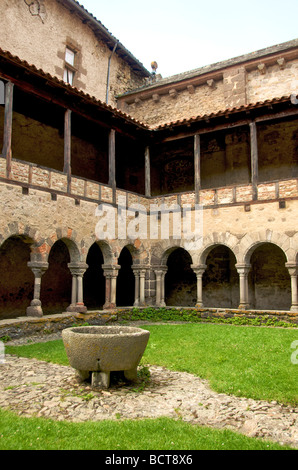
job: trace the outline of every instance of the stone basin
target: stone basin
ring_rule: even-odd
[[[83,381],[88,379],[92,374],[92,387],[107,388],[110,386],[110,373],[116,371],[123,371],[126,379],[135,381],[137,377],[137,368],[148,343],[150,332],[139,328],[118,326],[88,326],[84,327],[76,327],[63,330],[62,335],[63,342],[70,364],[77,372],[78,377]]]

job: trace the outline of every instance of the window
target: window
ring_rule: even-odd
[[[76,69],[75,68],[75,57],[76,53],[74,51],[67,47],[66,49],[65,56],[65,67],[63,76],[63,80],[67,83],[71,85],[73,85],[74,77]]]
[[[66,67],[64,71],[64,75],[63,78],[64,82],[69,83],[67,84],[73,85],[74,72],[69,69]]]
[[[74,66],[75,54],[76,53],[68,48],[66,48],[65,61],[68,64],[72,66]]]

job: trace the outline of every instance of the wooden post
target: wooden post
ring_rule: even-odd
[[[116,200],[116,164],[115,160],[116,156],[115,151],[115,130],[111,129],[109,136],[109,184],[112,188],[113,192],[113,201],[115,204]]]
[[[150,150],[148,146],[147,146],[145,150],[145,196],[147,197],[151,197],[151,178],[150,159]]]
[[[11,177],[11,165],[12,153],[11,149],[12,133],[12,127],[13,105],[13,94],[14,84],[8,81],[5,86],[5,104],[4,127],[3,144],[2,155],[6,160],[6,177],[9,178]]]
[[[200,162],[201,152],[201,142],[200,135],[198,134],[194,136],[194,162],[195,184],[195,200],[196,204],[199,204],[200,199],[201,179],[201,166]]]
[[[254,122],[250,123],[250,129],[251,151],[251,178],[252,188],[253,200],[257,200],[258,198],[258,187],[257,189],[258,181],[258,150],[257,133],[257,129],[256,124],[257,123]]]
[[[70,192],[71,178],[71,110],[67,109],[65,113],[64,132],[64,171],[67,175],[67,182],[68,192]]]

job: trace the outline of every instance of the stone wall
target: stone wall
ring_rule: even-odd
[[[298,60],[297,39],[279,46],[221,63],[215,64],[195,71],[164,79],[118,98],[118,107],[137,119],[146,123],[153,127],[166,123],[207,115],[228,109],[284,96],[289,96],[298,91],[298,81],[297,76]]]
[[[13,161],[12,177],[15,181],[0,183],[2,208],[0,218],[0,245],[5,247],[5,241],[21,238],[27,240],[31,248],[31,260],[48,261],[53,254],[52,248],[60,239],[68,249],[69,258],[64,256],[56,259],[56,266],[65,259],[63,269],[67,269],[68,261],[85,263],[92,246],[97,243],[102,252],[104,264],[117,266],[122,249],[126,246],[131,254],[134,265],[144,266],[146,271],[145,291],[147,303],[154,305],[156,300],[156,270],[158,266],[167,266],[169,254],[181,247],[187,251],[194,266],[214,264],[219,269],[220,263],[216,261],[215,252],[208,258],[209,253],[218,246],[224,246],[230,250],[233,261],[230,282],[225,281],[225,285],[231,285],[231,279],[236,277],[235,264],[250,263],[252,254],[257,247],[267,244],[278,247],[284,255],[282,266],[287,262],[296,263],[298,250],[298,233],[295,215],[297,211],[298,189],[297,180],[279,181],[271,196],[265,196],[265,188],[270,195],[271,185],[262,184],[262,197],[257,201],[252,201],[251,186],[202,191],[204,196],[202,245],[192,249],[184,239],[175,239],[173,228],[177,229],[173,214],[169,215],[170,227],[168,239],[150,239],[150,224],[148,218],[144,234],[135,239],[123,238],[114,240],[98,241],[95,234],[95,227],[99,220],[96,212],[99,202],[113,202],[111,188],[75,177],[76,184],[71,186],[73,193],[67,194],[66,175],[29,164]],[[150,199],[131,193],[117,190],[117,201],[124,196],[128,207],[134,203],[141,204],[140,209],[149,210],[152,203],[161,204],[191,204],[194,208],[194,194],[190,193]],[[206,274],[209,279],[205,284],[205,298],[208,306],[231,308],[235,308],[238,301],[239,292],[237,286],[237,282],[233,283],[233,292],[226,303],[218,300],[223,293],[213,288],[220,285],[214,279],[218,279],[219,271],[213,279],[210,271]],[[71,289],[70,284],[71,278],[68,271],[68,283],[64,283],[62,292],[58,295],[58,290],[52,282],[50,270],[42,280],[42,297],[50,308],[51,301],[45,297],[53,290],[55,299],[65,299],[59,305],[59,312],[70,301]],[[180,286],[176,286],[168,298],[168,302],[176,302],[182,298],[184,304],[193,305],[196,294],[194,277],[191,288],[186,276]],[[288,271],[285,290],[279,280],[275,289],[276,300],[280,295],[280,302],[275,302],[275,308],[283,308],[290,303],[290,288]],[[256,308],[262,308],[262,296],[272,300],[272,294],[268,295],[268,287],[272,287],[261,279],[258,283]],[[279,270],[281,264],[277,255],[272,256],[270,270]],[[277,193],[283,197],[285,204],[280,207]],[[126,223],[134,223],[134,213],[131,219],[128,215]],[[119,276],[119,283],[125,283],[127,278]],[[276,294],[282,289],[283,295]],[[221,263],[226,263],[224,255]],[[25,263],[20,273],[27,267]],[[60,279],[64,277],[62,269]],[[32,290],[32,277],[30,283]]]

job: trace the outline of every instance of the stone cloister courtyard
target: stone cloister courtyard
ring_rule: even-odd
[[[276,401],[264,401],[238,397],[214,392],[210,387],[207,381],[188,373],[171,371],[163,367],[149,365],[150,379],[144,387],[140,378],[140,383],[114,382],[108,390],[93,389],[89,383],[78,383],[72,367],[7,355],[5,363],[1,367],[0,390],[1,388],[0,406],[4,409],[9,409],[24,417],[41,417],[61,421],[80,422],[91,421],[169,417],[175,419],[181,419],[194,425],[207,426],[219,429],[230,429],[248,436],[262,438],[297,448],[298,444],[298,413],[295,407],[281,404]],[[45,336],[36,335],[31,341],[49,341],[61,338],[61,333]],[[24,338],[6,343],[8,344],[25,344]]]
[[[190,367],[175,368],[171,362],[158,363],[166,348],[160,347],[160,357],[151,363],[138,363],[137,382],[113,381],[109,369],[103,379],[112,385],[105,389],[77,379],[73,367],[7,353],[10,347],[29,344],[53,344],[62,338],[62,331],[74,326],[152,326],[149,318],[160,312],[158,324],[214,326],[205,349],[216,339],[215,326],[231,323],[236,331],[282,331],[294,340],[298,322],[298,39],[165,78],[157,74],[154,64],[150,73],[97,19],[75,0],[2,1],[4,6],[0,21],[0,343],[6,353],[0,365],[0,408],[11,410],[21,417],[34,417],[73,422],[169,417],[196,425],[231,430],[298,448],[298,408],[274,399],[268,401],[215,392],[209,380],[211,372],[198,373]],[[267,359],[255,337],[257,354],[239,373],[245,377],[253,373],[256,362]],[[277,380],[297,377],[297,366],[291,359],[291,343],[288,361]],[[224,363],[243,345],[236,341],[217,361]],[[213,354],[201,361],[211,369]],[[136,366],[125,373],[136,378]],[[223,335],[216,346],[220,349],[227,338]],[[200,363],[203,347],[192,363]],[[244,358],[235,357],[231,370]]]

